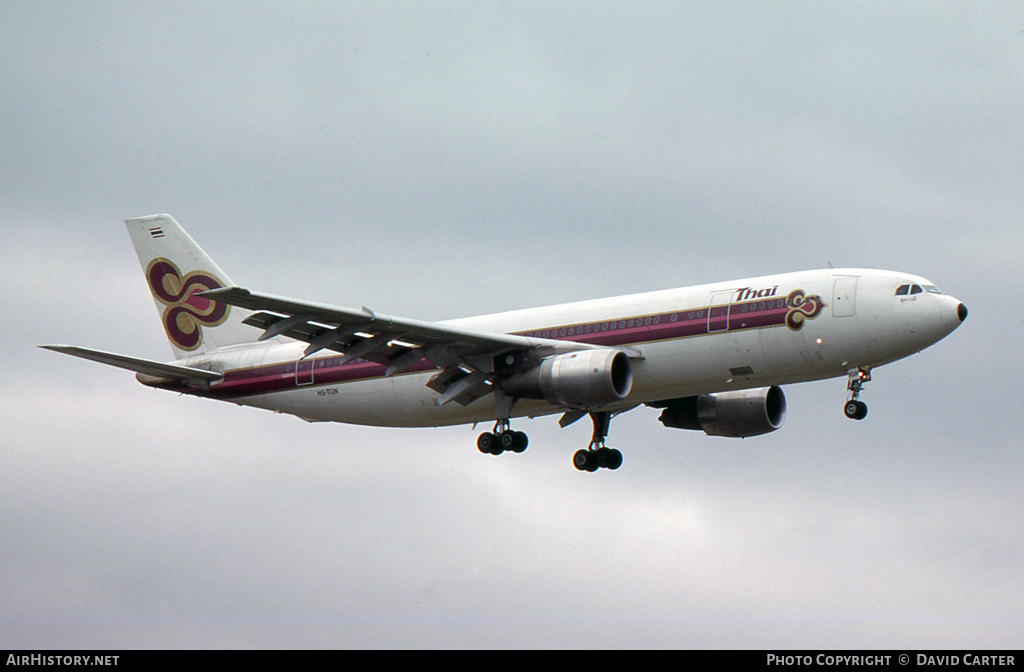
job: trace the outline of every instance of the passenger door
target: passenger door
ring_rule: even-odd
[[[297,386],[309,385],[313,383],[314,375],[313,369],[315,360],[313,358],[303,359],[300,358],[296,363],[295,368],[295,377]]]
[[[736,291],[725,291],[716,293],[712,295],[709,306],[707,329],[708,333],[728,330],[730,313],[731,300]]]
[[[856,303],[856,289],[859,278],[856,276],[842,276],[836,278],[834,282],[832,301],[832,311],[833,317],[851,317],[855,315]]]

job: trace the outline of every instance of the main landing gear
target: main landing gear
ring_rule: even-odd
[[[862,367],[849,372],[848,389],[850,393],[850,397],[844,407],[844,413],[849,418],[857,420],[861,420],[866,417],[868,410],[867,405],[858,399],[862,389],[863,385],[871,380],[870,369],[867,367]]]
[[[509,419],[499,419],[496,423],[493,432],[485,432],[478,436],[477,446],[481,453],[499,455],[506,451],[521,453],[526,450],[528,443],[528,437],[524,432],[511,430]]]
[[[620,450],[604,446],[610,423],[611,415],[608,411],[590,413],[594,426],[594,432],[588,449],[577,451],[573,457],[573,464],[580,471],[594,472],[601,468],[605,468],[613,470],[617,469],[621,466],[623,459]]]

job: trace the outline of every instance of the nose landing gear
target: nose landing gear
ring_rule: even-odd
[[[867,416],[868,408],[866,404],[858,399],[862,389],[863,385],[871,380],[870,368],[866,367],[860,367],[849,372],[848,385],[850,396],[844,407],[844,413],[849,419],[862,420]]]

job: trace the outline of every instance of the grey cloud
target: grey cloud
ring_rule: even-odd
[[[0,286],[0,410],[0,644],[11,647],[1015,647],[1019,641],[1020,550],[1019,345],[1024,326],[1015,310],[1021,252],[1020,30],[1017,7],[995,3],[972,9],[893,6],[615,4],[337,3],[26,5],[5,5],[0,64]],[[967,303],[972,315],[956,333],[923,353],[878,370],[866,393],[872,412],[862,424],[842,418],[843,380],[789,386],[790,416],[780,433],[732,442],[663,428],[650,408],[616,417],[609,440],[626,454],[625,466],[614,474],[578,474],[568,459],[590,436],[584,422],[561,431],[551,417],[523,423],[532,446],[521,456],[481,456],[471,428],[392,430],[321,424],[144,389],[128,374],[36,349],[39,343],[67,342],[147,357],[165,357],[167,349],[121,219],[171,212],[238,283],[262,291],[435,319],[826,265],[893,268],[922,274]]]

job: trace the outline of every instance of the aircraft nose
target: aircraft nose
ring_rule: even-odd
[[[961,302],[953,297],[943,295],[942,299],[940,312],[942,324],[946,333],[952,332],[966,319],[968,310],[965,305]]]

